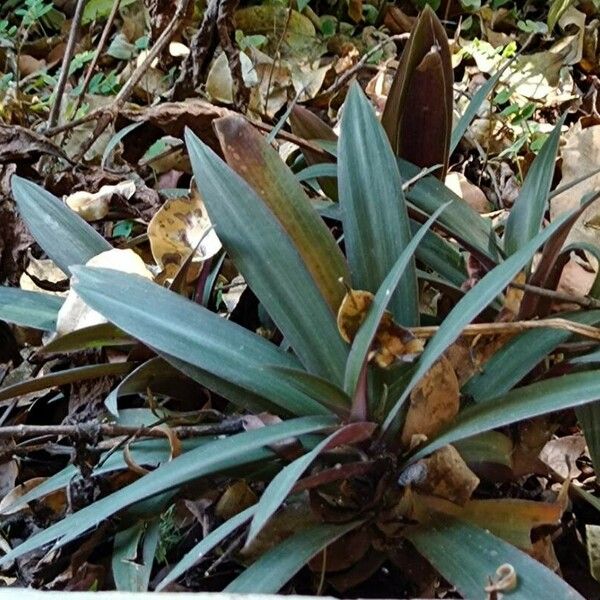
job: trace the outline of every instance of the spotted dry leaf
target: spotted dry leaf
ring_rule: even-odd
[[[405,360],[411,360],[417,354],[422,352],[424,345],[422,340],[416,339],[410,331],[394,322],[392,314],[386,310],[383,316],[376,333],[369,359],[374,360],[377,365],[384,368],[390,366],[396,359]],[[342,337],[347,342],[351,344],[366,316],[373,301],[374,295],[368,291],[358,290],[349,290],[345,296],[338,311],[337,321],[338,329]]]
[[[221,244],[214,230],[201,197],[197,192],[193,192],[189,198],[176,198],[168,200],[154,216],[148,226],[148,233],[152,254],[156,263],[165,273],[167,278],[172,278],[183,264],[192,252],[195,252],[192,262],[198,264],[217,254],[221,248]]]

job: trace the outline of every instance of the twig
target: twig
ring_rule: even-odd
[[[377,52],[390,42],[398,41],[407,39],[410,35],[408,32],[391,36],[387,39],[377,44],[367,51],[355,65],[341,74],[339,78],[328,88],[319,94],[319,96],[325,96],[330,95],[338,91],[359,71],[363,68],[368,60]]]
[[[98,109],[95,113],[94,117],[99,119],[93,134],[87,142],[83,145],[75,161],[77,162],[81,159],[114,118],[133,92],[153,62],[162,52],[171,40],[177,28],[182,21],[186,13],[190,0],[181,0],[172,18],[142,63],[134,71],[126,83],[116,96],[111,106],[103,109]]]
[[[283,29],[279,38],[277,44],[269,73],[266,92],[264,113],[268,115],[268,109],[269,99],[274,71],[280,58],[281,45],[288,29],[292,13],[292,0],[289,1],[286,17]]]
[[[525,321],[485,323],[470,324],[462,331],[460,335],[466,337],[473,337],[485,335],[514,334],[534,329],[547,328],[563,330],[592,339],[600,341],[600,329],[592,326],[577,323],[561,318],[549,318],[549,319]],[[425,339],[433,337],[437,333],[439,326],[423,326],[409,329],[416,338]]]
[[[528,284],[519,284],[514,282],[509,284],[509,287],[511,287],[529,292],[541,296],[550,298],[562,302],[566,302],[578,305],[585,308],[600,308],[600,300],[584,296],[574,295],[544,288]]]
[[[85,4],[85,0],[77,0],[75,11],[63,60],[54,103],[51,109],[48,121],[47,127],[51,128],[56,125],[60,112],[62,100],[69,75],[70,64],[73,56],[77,36],[79,32],[84,8]]]
[[[0,439],[12,438],[19,439],[24,439],[42,436],[75,436],[84,435],[86,428],[79,425],[17,425],[0,427]],[[237,433],[243,430],[243,422],[241,418],[235,418],[212,424],[175,426],[173,431],[179,439],[209,435],[219,435]],[[101,436],[112,437],[129,436],[157,438],[165,437],[164,431],[151,427],[145,427],[125,426],[113,424],[99,424],[98,428]]]
[[[112,26],[117,14],[120,4],[120,0],[114,0],[109,16],[103,30],[96,50],[92,61],[86,73],[79,96],[78,97],[73,114],[76,114],[80,107],[85,97],[89,84],[99,60],[100,56],[109,37]]]

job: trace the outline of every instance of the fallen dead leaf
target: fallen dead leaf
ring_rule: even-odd
[[[469,181],[462,173],[452,172],[447,175],[445,181],[446,186],[465,201],[478,213],[483,214],[490,212],[492,206],[481,189]]]
[[[64,199],[65,203],[75,212],[80,216],[87,221],[93,221],[102,219],[108,214],[111,200],[114,195],[118,195],[127,200],[132,197],[136,190],[136,186],[133,181],[127,180],[115,185],[108,185],[102,186],[98,192],[92,193],[85,191],[81,191],[75,192]]]
[[[77,293],[71,289],[59,311],[57,319],[56,334],[62,335],[82,328],[108,322],[101,314],[88,307]],[[111,249],[94,257],[87,262],[85,266],[100,267],[116,270],[127,273],[136,274],[151,280],[153,279],[152,273],[148,270],[140,257],[132,249]]]
[[[442,356],[419,382],[411,393],[409,406],[401,438],[403,446],[409,447],[414,435],[420,434],[431,437],[456,416],[460,407],[460,392],[457,377],[450,361]]]
[[[576,461],[586,450],[586,442],[582,433],[553,439],[546,443],[540,454],[540,459],[564,478],[570,477],[575,479],[581,472],[576,465]]]
[[[423,350],[424,344],[422,340],[416,339],[412,333],[394,322],[391,313],[385,311],[376,333],[369,359],[373,359],[381,368],[389,367],[396,359],[405,360],[411,360]],[[351,343],[365,318],[372,303],[374,297],[372,293],[360,290],[349,290],[345,296],[338,311],[337,322],[339,333],[346,342]]]

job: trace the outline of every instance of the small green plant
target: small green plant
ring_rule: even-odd
[[[509,589],[511,599],[538,598],[540,589],[559,598],[581,598],[557,575],[530,556],[532,528],[556,525],[563,511],[560,504],[478,497],[475,466],[486,462],[509,468],[514,447],[507,426],[539,415],[591,403],[600,397],[600,372],[587,364],[571,365],[566,375],[556,376],[544,361],[575,332],[589,334],[600,320],[600,310],[565,314],[558,329],[554,321],[510,336],[490,352],[487,345],[466,348],[485,352],[487,361],[459,380],[448,353],[477,317],[487,310],[489,331],[506,321],[512,305],[503,295],[517,276],[543,287],[549,282],[574,216],[569,214],[543,229],[562,121],[557,124],[531,167],[501,240],[486,221],[438,181],[396,155],[393,148],[407,148],[400,128],[384,129],[360,88],[354,84],[347,98],[338,141],[325,124],[296,111],[296,125],[303,128],[311,178],[334,180],[339,201],[326,204],[327,215],[340,221],[344,234],[344,254],[296,176],[262,135],[241,116],[225,116],[214,123],[224,160],[188,130],[185,139],[195,178],[213,225],[227,253],[281,333],[282,344],[268,340],[145,278],[83,264],[112,247],[49,192],[19,177],[12,178],[13,193],[25,222],[49,257],[70,276],[73,289],[91,307],[105,316],[125,339],[135,338],[158,354],[126,378],[127,389],[146,389],[149,374],[159,379],[176,370],[229,401],[239,415],[273,414],[242,433],[203,438],[170,461],[169,448],[147,439],[130,445],[134,462],[159,467],[29,538],[0,559],[2,565],[45,545],[65,546],[110,517],[132,515],[149,526],[121,519],[115,545],[120,557],[143,556],[145,587],[160,535],[171,537],[169,504],[186,483],[248,477],[265,489],[258,500],[220,523],[187,553],[156,586],[162,590],[245,526],[244,548],[233,556],[244,568],[225,591],[278,593],[305,565],[343,592],[343,574],[365,579],[387,561],[404,573],[409,555],[424,557],[417,579],[421,581],[431,565],[465,597],[477,599],[508,590],[495,580],[509,564],[517,575]],[[52,331],[61,299],[4,288],[0,296],[0,318]],[[438,322],[429,341],[424,345],[418,292],[423,281],[442,286],[456,296],[455,306]],[[14,502],[13,509],[60,487],[76,475],[72,466]],[[545,319],[550,313],[533,294],[525,294],[514,317]],[[466,250],[487,272],[467,292]],[[596,411],[593,405],[578,412],[592,448],[598,432],[592,425]],[[126,469],[132,463],[115,454],[97,469],[97,474]],[[438,151],[443,169],[468,117]],[[530,272],[531,258],[543,247],[537,271]],[[394,109],[406,120],[401,93]],[[117,560],[118,579],[131,560]],[[598,500],[579,491],[574,492],[598,507]],[[61,352],[76,347],[59,338]],[[399,76],[414,83],[408,66]],[[112,393],[111,411],[119,412]],[[441,57],[434,72],[443,73]],[[155,515],[166,514],[161,526]]]

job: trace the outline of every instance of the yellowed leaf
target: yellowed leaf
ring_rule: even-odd
[[[217,516],[226,521],[257,502],[257,496],[244,480],[240,480],[227,487],[217,503],[215,510]]]
[[[177,198],[168,200],[153,217],[148,226],[148,233],[152,254],[157,265],[163,270],[168,270],[174,274],[182,265],[192,252],[195,252],[191,262],[200,263],[213,256],[221,250],[221,244],[214,230],[201,197],[194,188],[190,198]]]
[[[446,357],[441,357],[411,392],[410,403],[401,437],[403,445],[409,446],[414,435],[424,435],[429,438],[436,434],[442,427],[454,419],[460,407],[460,393],[457,377],[450,361]]]
[[[402,327],[394,322],[391,314],[386,310],[379,325],[369,358],[375,361],[377,365],[383,368],[390,366],[397,359],[409,360],[422,351],[424,346],[423,341],[414,337],[410,330]],[[338,329],[342,337],[347,342],[351,344],[372,303],[374,296],[371,292],[360,290],[349,290],[345,296],[338,311],[337,321]]]

